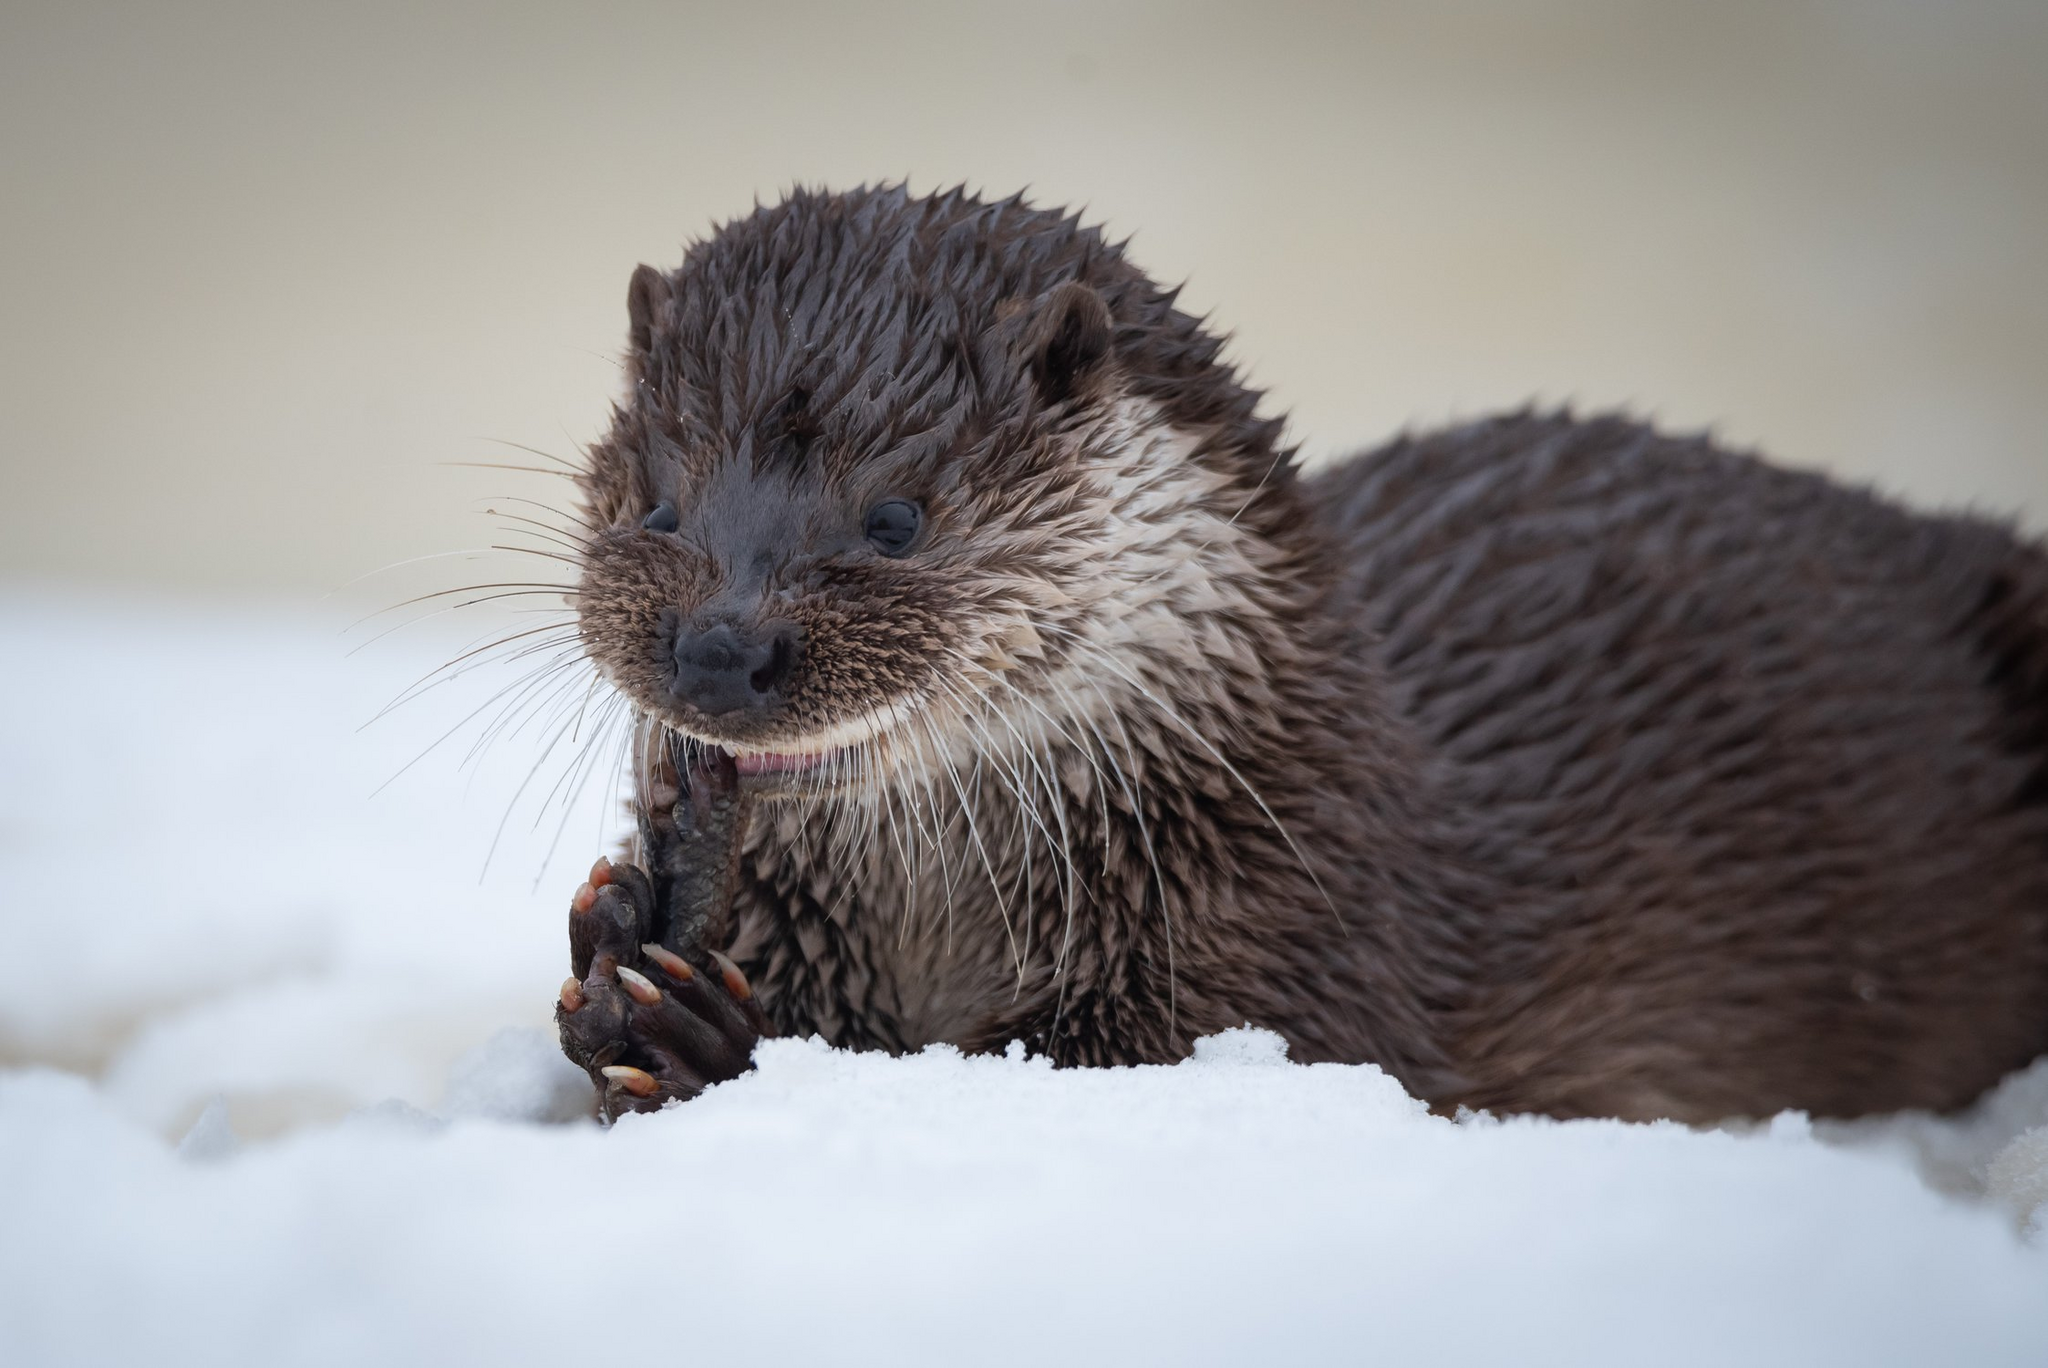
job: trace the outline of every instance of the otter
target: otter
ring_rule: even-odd
[[[1619,417],[1525,410],[1396,441],[1311,474],[1206,327],[1079,216],[957,190],[925,198],[892,186],[793,193],[689,246],[679,269],[632,275],[626,393],[587,459],[574,605],[583,649],[639,717],[640,834],[631,858],[600,862],[571,901],[572,968],[557,1009],[565,1049],[593,1072],[607,1115],[659,1105],[746,1070],[754,1039],[777,1029],[863,1050],[1026,1048],[1063,1066],[1175,1061],[1202,1035],[1248,1023],[1280,1033],[1297,1061],[1373,1062],[1436,1107],[1701,1122],[1799,1109],[1825,1117],[1960,1105],[2048,1048],[2048,557],[2009,525],[1917,513],[1866,492]]]

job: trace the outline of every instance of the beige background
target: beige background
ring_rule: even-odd
[[[568,451],[603,422],[632,264],[677,261],[683,240],[788,184],[900,177],[1084,204],[1223,327],[1311,453],[1327,456],[1414,424],[1535,398],[1632,407],[1936,501],[2048,513],[2048,3],[1353,5],[335,5],[25,5],[14,0],[0,29],[0,579],[300,592],[488,536],[479,501],[506,481],[437,462],[502,459],[491,438]]]

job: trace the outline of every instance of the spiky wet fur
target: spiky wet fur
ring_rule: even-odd
[[[1174,1060],[1200,1035],[1248,1021],[1282,1032],[1298,1060],[1373,1060],[1438,1104],[1697,1120],[1797,1107],[1828,1115],[1960,1103],[2048,1046],[2048,569],[2032,547],[1985,522],[1915,516],[1855,491],[1622,421],[1524,413],[1390,446],[1307,478],[1205,331],[1091,227],[1022,203],[884,189],[791,195],[691,247],[679,271],[634,276],[628,393],[585,478],[589,525],[578,604],[585,649],[653,727],[739,748],[853,748],[812,794],[761,804],[745,840],[734,952],[780,1028],[868,1049],[1025,1044],[1069,1065]],[[743,723],[696,715],[667,691],[668,637],[681,614],[798,621],[809,644],[784,708]],[[928,525],[912,555],[890,560],[861,543],[864,509],[891,495],[920,500]],[[675,535],[638,530],[661,499],[681,510]]]

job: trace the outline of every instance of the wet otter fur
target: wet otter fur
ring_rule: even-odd
[[[693,245],[675,272],[641,267],[630,287],[629,389],[590,458],[577,610],[584,647],[647,731],[731,754],[754,792],[740,837],[728,952],[776,1028],[862,1049],[1026,1047],[1069,1065],[1174,1061],[1201,1035],[1248,1022],[1282,1033],[1297,1061],[1374,1061],[1438,1106],[1700,1121],[1798,1108],[1827,1116],[1959,1105],[2048,1047],[2048,558],[2002,524],[1915,514],[1868,494],[1623,419],[1523,411],[1393,443],[1308,475],[1208,332],[1091,226],[1023,202],[885,188],[792,194]],[[864,538],[864,518],[892,499],[922,515],[907,551]],[[705,706],[683,677],[708,658],[744,702]],[[674,1060],[623,1041],[616,1056],[658,1075]]]

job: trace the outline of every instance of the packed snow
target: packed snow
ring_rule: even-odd
[[[1278,1038],[1250,1029],[1213,1037],[1178,1066],[1057,1072],[1024,1057],[856,1056],[797,1039],[764,1044],[756,1072],[682,1106],[602,1131],[587,1119],[587,1085],[548,1038],[567,894],[619,823],[603,767],[567,807],[550,797],[555,771],[510,804],[542,744],[537,730],[503,735],[467,768],[471,731],[406,765],[503,683],[482,670],[364,727],[393,695],[465,643],[427,628],[352,654],[332,606],[219,609],[19,591],[0,599],[0,902],[7,983],[0,1014],[0,1363],[567,1364],[582,1360],[934,1363],[1441,1362],[1599,1364],[2048,1364],[2048,1060],[2014,1077],[1968,1116],[1816,1125],[1797,1115],[1721,1130],[1432,1115],[1375,1068],[1291,1065]]]

